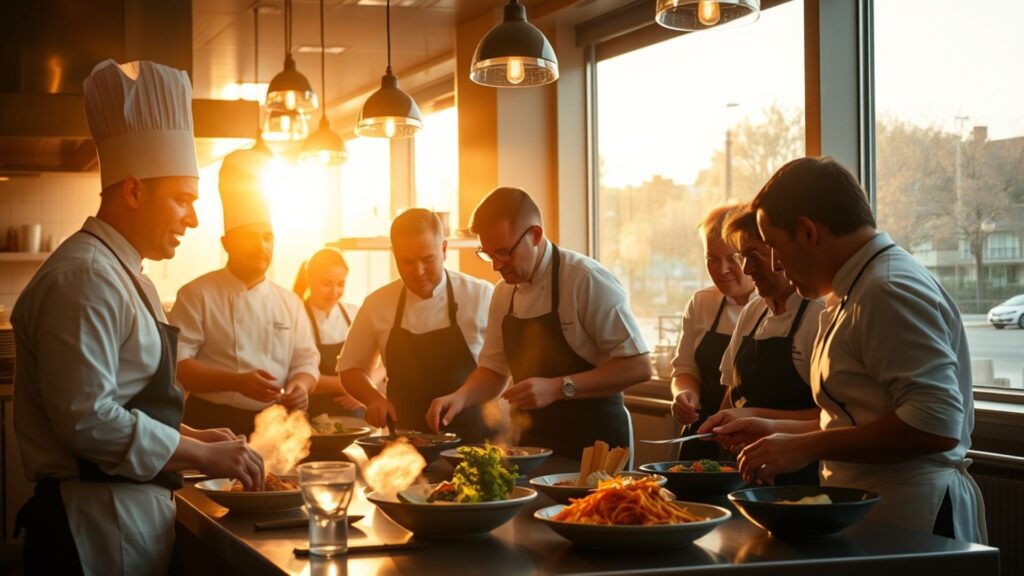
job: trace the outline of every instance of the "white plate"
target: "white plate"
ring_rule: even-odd
[[[304,504],[300,490],[294,490],[263,492],[232,492],[231,487],[234,480],[221,478],[198,482],[194,485],[200,492],[218,504],[234,512],[244,513],[288,510],[298,508]],[[283,477],[289,479],[295,478]]]

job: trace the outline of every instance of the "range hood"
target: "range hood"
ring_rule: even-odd
[[[190,0],[92,0],[38,0],[6,3],[7,14],[0,21],[0,175],[52,171],[73,172],[97,170],[98,164],[94,145],[90,137],[83,104],[82,83],[96,64],[110,57],[118,61],[149,59],[190,72],[192,68],[192,8]],[[255,101],[193,100],[193,114],[200,164],[206,164],[241,144],[237,139],[255,139],[258,109]]]

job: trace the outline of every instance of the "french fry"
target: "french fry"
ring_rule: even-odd
[[[626,460],[627,450],[621,447],[617,447],[609,452],[603,468],[603,472],[609,475],[614,476],[618,467],[621,462],[624,467],[624,460]]]
[[[586,479],[590,472],[589,472],[593,459],[594,447],[588,447],[583,450],[583,452],[579,476],[577,482],[577,486],[584,486],[586,482]]]
[[[621,457],[617,463],[614,470],[608,473],[610,474],[608,475],[615,476],[624,470],[627,465],[629,461],[630,454],[630,450],[627,448],[621,448],[622,452]]]
[[[591,467],[587,475],[591,474],[598,471],[603,471],[609,454],[609,447],[607,443],[599,440],[594,445],[594,449],[592,463]]]

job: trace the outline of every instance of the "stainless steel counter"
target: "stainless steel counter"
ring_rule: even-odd
[[[260,516],[231,514],[189,486],[177,493],[179,532],[192,542],[186,551],[192,572],[199,565],[211,566],[210,554],[222,568],[216,573],[273,574],[475,574],[627,574],[714,573],[812,575],[910,574],[991,576],[998,574],[999,556],[996,549],[861,521],[838,537],[797,541],[782,541],[772,537],[734,512],[733,518],[688,548],[663,553],[605,553],[576,547],[532,518],[533,511],[553,503],[542,495],[514,519],[485,538],[429,543],[426,547],[387,555],[355,555],[332,561],[297,559],[292,548],[308,546],[305,528],[255,533],[251,526],[254,521],[302,515],[297,511]],[[374,508],[359,492],[348,511],[367,516],[350,528],[350,545],[402,542],[410,535]],[[566,459],[551,458],[534,475],[571,471],[579,464]],[[448,478],[452,468],[438,461],[427,474],[432,479]],[[350,447],[348,453],[357,461],[364,460],[360,448]],[[730,507],[723,499],[713,503]],[[207,558],[197,564],[195,555]]]

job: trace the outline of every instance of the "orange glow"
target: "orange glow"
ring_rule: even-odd
[[[257,415],[255,419],[255,430],[250,439],[251,448],[263,457],[266,471],[280,475],[290,473],[298,462],[309,454],[310,440],[312,429],[304,412],[296,410],[290,413],[281,405],[272,405]]]
[[[407,488],[413,484],[426,466],[426,462],[420,453],[403,438],[388,444],[378,456],[370,460],[364,471],[364,476],[369,486],[386,498],[390,497],[396,493]]]

